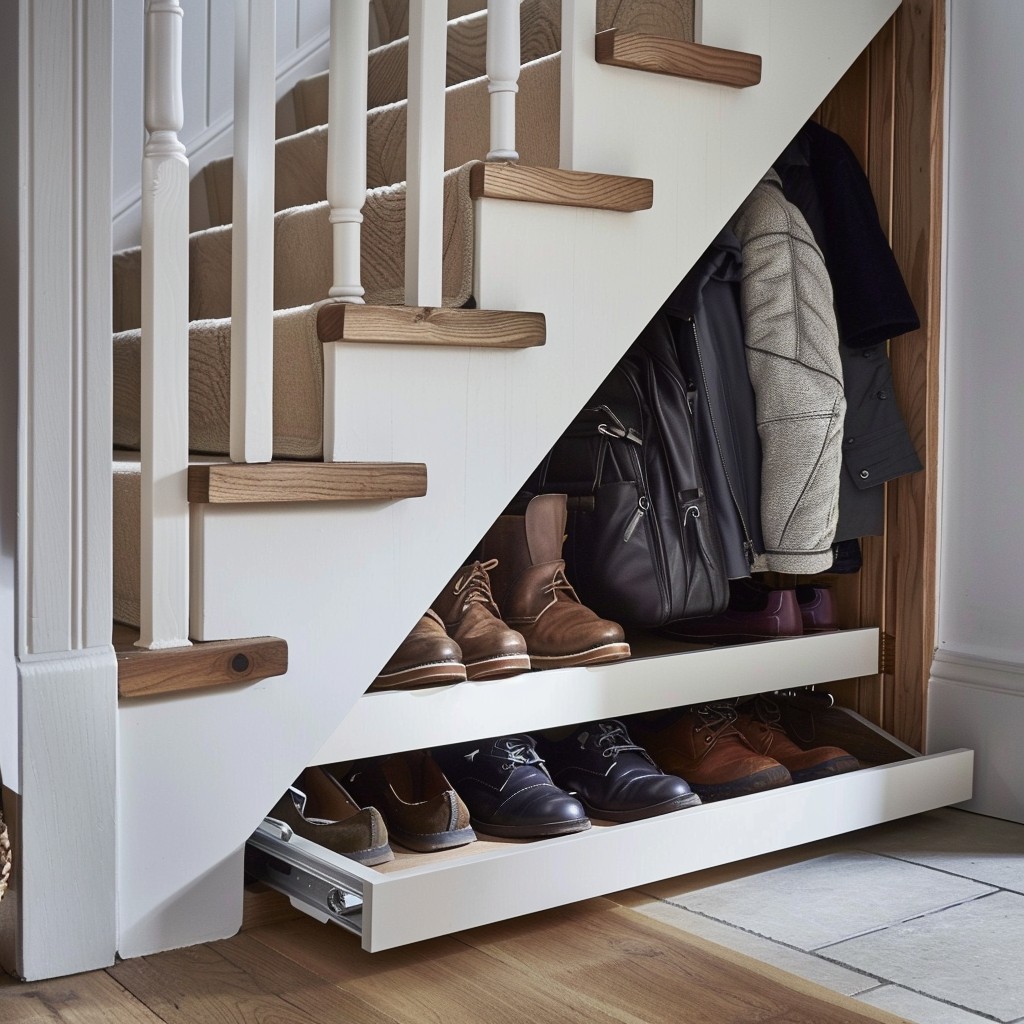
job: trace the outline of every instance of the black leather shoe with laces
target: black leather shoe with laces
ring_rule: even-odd
[[[577,726],[569,736],[559,740],[542,739],[538,743],[554,782],[580,800],[590,817],[617,822],[631,821],[662,814],[699,804],[700,799],[683,779],[663,772],[642,747],[633,742],[623,724],[615,719]]]
[[[586,830],[591,823],[582,804],[553,783],[536,749],[534,739],[527,735],[516,735],[433,749],[433,756],[470,811],[472,826],[476,832],[503,837],[535,837],[559,835]]]

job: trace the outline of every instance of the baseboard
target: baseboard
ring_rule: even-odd
[[[926,730],[926,750],[933,751],[962,746],[975,749],[974,797],[960,806],[964,809],[1024,824],[1024,760],[1017,756],[1024,719],[1024,665],[992,660],[953,651],[939,650],[934,657],[929,681]]]

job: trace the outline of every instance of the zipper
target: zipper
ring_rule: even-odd
[[[710,401],[708,403],[709,419],[723,472],[732,501],[740,522],[744,537],[744,548],[749,565],[753,565],[755,557],[754,544],[747,526],[742,507],[737,497],[724,455],[721,439]],[[695,319],[691,316],[688,320],[693,336],[695,350],[706,395],[710,395]],[[689,403],[689,392],[687,398]]]
[[[650,501],[646,494],[641,494],[638,503],[637,509],[635,510],[628,523],[623,538],[623,542],[628,543],[636,529],[640,524],[650,507]]]

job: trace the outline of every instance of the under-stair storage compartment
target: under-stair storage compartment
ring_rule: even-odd
[[[971,794],[973,753],[965,749],[921,756],[853,712],[835,708],[820,716],[816,742],[841,744],[862,762],[860,770],[619,824],[597,821],[586,831],[549,839],[505,840],[482,836],[474,843],[441,853],[417,854],[396,847],[393,862],[370,868],[307,841],[267,818],[248,842],[246,862],[249,873],[288,895],[296,907],[325,922],[331,921],[360,935],[364,950],[376,951],[619,890],[847,832],[967,799]],[[438,745],[468,738],[543,729],[574,722],[615,717],[691,703],[829,683],[851,674],[877,672],[879,635],[876,629],[861,629],[719,649],[653,654],[610,665],[529,673],[507,679],[427,689],[370,693],[362,698],[316,760],[325,763]]]

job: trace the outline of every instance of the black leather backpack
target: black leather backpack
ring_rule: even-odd
[[[720,539],[696,445],[685,376],[672,355],[670,346],[643,346],[647,332],[670,331],[666,313],[659,312],[587,403],[532,476],[527,488],[542,493],[567,493],[569,514],[564,552],[568,577],[584,603],[600,615],[628,625],[655,628],[674,620],[717,614],[727,606],[728,586]]]

